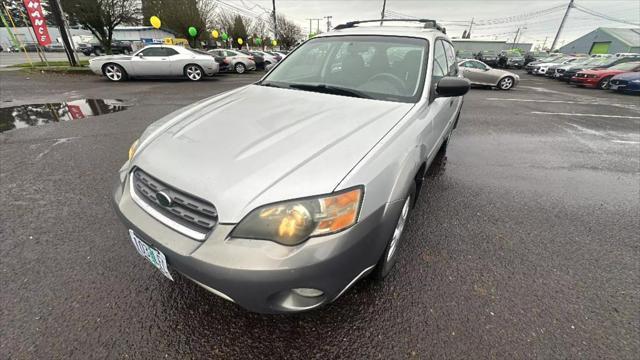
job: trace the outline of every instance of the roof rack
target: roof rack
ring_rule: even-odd
[[[338,25],[333,29],[336,30],[344,29],[348,28],[352,28],[359,24],[366,23],[380,22],[382,26],[382,22],[416,22],[424,24],[423,28],[431,28],[436,29],[446,34],[446,29],[438,24],[435,20],[425,19],[378,19],[374,20],[365,20],[353,21]]]

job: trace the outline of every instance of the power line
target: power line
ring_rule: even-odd
[[[610,21],[627,24],[636,26],[640,26],[640,24],[629,21],[623,19],[615,18],[610,16],[578,5],[574,5],[573,7],[577,10],[590,15]]]

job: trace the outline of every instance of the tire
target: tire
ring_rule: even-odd
[[[393,232],[382,255],[379,260],[373,272],[373,277],[378,280],[384,279],[391,271],[397,260],[398,249],[402,242],[404,230],[411,209],[413,205],[416,192],[416,184],[413,182],[409,191],[405,198]]]
[[[113,63],[106,63],[102,69],[104,74],[110,81],[117,82],[121,81],[126,80],[128,76],[125,70],[120,65]]]
[[[131,54],[131,51],[127,49],[125,49],[124,51],[123,49],[123,54],[127,55]]]
[[[506,76],[500,80],[497,87],[501,90],[509,90],[514,86],[515,82],[514,78],[510,76]]]
[[[94,53],[96,56],[100,56],[102,55],[102,51],[100,49],[96,49],[95,48]]]
[[[235,72],[239,74],[243,74],[246,70],[246,66],[242,63],[236,63],[234,67]]]
[[[610,81],[612,77],[613,76],[608,76],[604,78],[598,83],[598,88],[604,90],[608,90],[610,86]]]
[[[189,64],[185,66],[184,70],[184,74],[187,79],[193,81],[197,81],[201,80],[204,76],[204,72],[202,68],[198,65],[196,64]]]

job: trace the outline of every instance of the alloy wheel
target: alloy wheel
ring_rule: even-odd
[[[399,218],[395,229],[393,234],[391,242],[389,246],[389,250],[387,254],[386,261],[388,261],[392,258],[395,253],[398,244],[405,226],[409,210],[411,197],[407,197],[407,198],[404,204]]]
[[[239,63],[235,65],[235,69],[238,74],[240,74],[244,73],[246,69],[244,65],[245,64]]]
[[[201,79],[202,77],[202,71],[199,66],[192,65],[188,66],[186,70],[186,74],[189,79],[193,81],[197,81]]]
[[[510,77],[506,77],[500,81],[500,86],[499,84],[500,89],[505,90],[509,90],[513,85],[513,79]]]
[[[118,66],[114,64],[111,64],[107,65],[104,72],[106,77],[110,80],[115,81],[119,81],[123,78],[123,73],[119,66]]]

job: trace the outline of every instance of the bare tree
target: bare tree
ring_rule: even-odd
[[[278,32],[277,37],[281,47],[285,48],[289,48],[295,45],[303,36],[302,30],[300,26],[299,26],[282,15],[277,15],[277,28]]]
[[[73,21],[88,29],[96,38],[100,43],[107,54],[111,54],[111,46],[113,38],[113,32],[116,26],[123,24],[135,24],[139,22],[140,6],[139,1],[135,0],[62,0],[62,4],[65,11]]]

